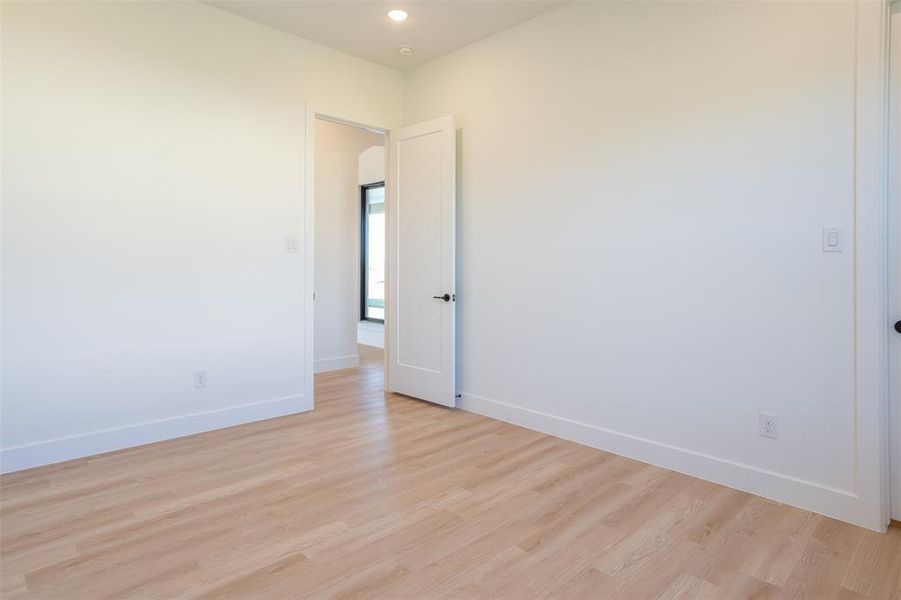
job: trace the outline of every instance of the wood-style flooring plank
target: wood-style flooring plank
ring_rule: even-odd
[[[230,428],[6,475],[0,478],[0,596],[5,599],[58,598],[73,600],[112,598],[359,598],[410,599],[543,598],[564,599],[615,598],[880,598],[901,600],[901,529],[896,523],[884,536],[745,493],[486,418],[383,392],[382,351],[361,345],[361,367],[316,375],[316,409],[311,412]]]

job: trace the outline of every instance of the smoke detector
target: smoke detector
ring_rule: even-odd
[[[411,56],[413,53],[413,49],[411,46],[407,45],[402,45],[404,46],[400,46],[398,50],[400,55],[405,56]]]

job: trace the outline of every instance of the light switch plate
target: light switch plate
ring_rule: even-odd
[[[845,233],[841,228],[833,227],[823,227],[823,252],[836,253],[843,252],[845,243]]]

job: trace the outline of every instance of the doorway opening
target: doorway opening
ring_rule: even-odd
[[[340,379],[342,370],[360,368],[368,372],[365,379],[371,383],[384,380],[385,276],[385,132],[317,115],[313,120],[314,281],[315,296],[313,326],[314,335],[313,354],[317,388],[329,381]]]
[[[306,205],[306,288],[315,302],[307,304],[306,368],[309,394],[319,399],[320,382],[333,371],[359,376],[346,370],[360,366],[363,354],[371,360],[375,351],[382,354],[379,391],[385,390],[450,407],[456,406],[455,349],[456,129],[451,115],[391,130],[380,130],[321,115],[307,108],[307,146],[311,151],[305,163],[307,198],[313,198]],[[361,353],[362,345],[376,350]]]

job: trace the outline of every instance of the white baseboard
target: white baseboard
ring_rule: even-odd
[[[384,325],[365,321],[358,322],[357,333],[357,342],[364,345],[384,348]]]
[[[760,496],[879,531],[884,531],[884,524],[869,521],[858,495],[850,491],[839,489],[787,475],[600,427],[462,392],[457,406],[465,410],[630,458],[741,490]]]
[[[212,411],[191,414],[108,429],[7,448],[0,450],[0,473],[7,473],[93,455],[228,427],[307,411],[313,408],[312,399],[302,395],[246,404]]]
[[[351,368],[356,368],[359,364],[359,355],[350,355],[346,356],[315,360],[314,364],[314,373],[318,373],[335,370]]]

